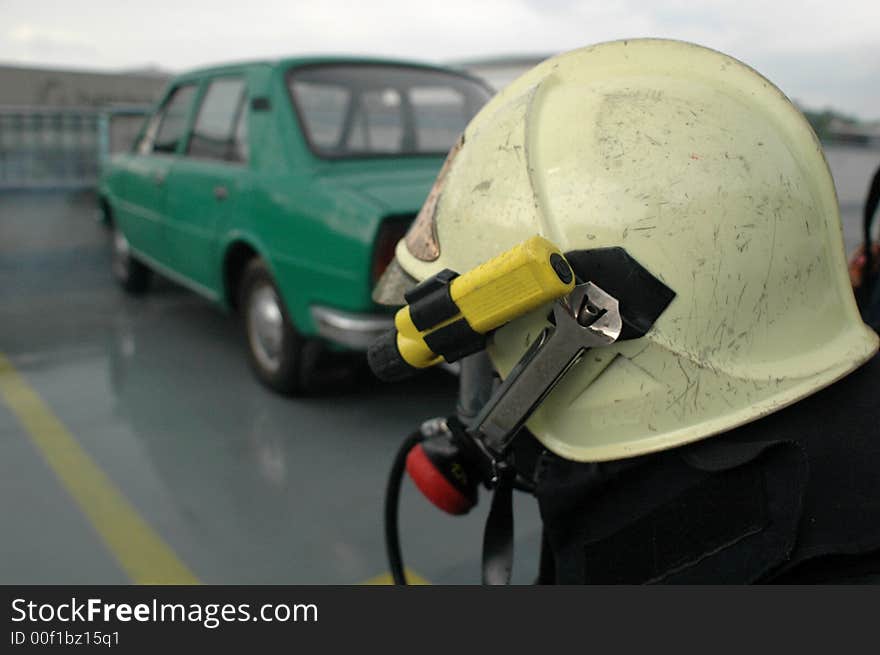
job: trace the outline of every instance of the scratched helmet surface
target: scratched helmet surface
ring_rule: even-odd
[[[616,459],[673,447],[731,429],[786,406],[848,374],[877,351],[877,338],[859,319],[848,280],[836,194],[821,147],[802,115],[773,84],[739,61],[712,50],[683,42],[646,39],[606,43],[553,57],[528,72],[491,100],[465,130],[409,234],[399,243],[386,288],[403,273],[419,281],[444,268],[465,271],[536,233],[548,238],[565,251],[621,246],[677,295],[646,336],[589,352],[555,389],[527,425],[549,450],[577,462]],[[544,325],[547,312],[542,310],[512,322],[495,333],[487,348],[497,370],[505,376]]]

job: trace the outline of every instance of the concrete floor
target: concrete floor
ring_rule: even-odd
[[[162,280],[142,299],[127,298],[112,281],[105,231],[94,221],[94,199],[90,194],[4,193],[0,197],[0,352],[8,358],[19,384],[34,391],[45,404],[29,411],[55,416],[72,440],[39,447],[8,400],[0,405],[0,583],[126,583],[136,578],[124,564],[140,550],[119,514],[101,506],[91,513],[74,502],[70,485],[88,485],[103,476],[171,554],[199,580],[206,583],[358,583],[386,572],[382,523],[382,499],[390,460],[403,437],[424,418],[452,412],[456,381],[445,373],[429,374],[404,387],[364,381],[319,398],[282,399],[263,388],[250,376],[236,322],[198,296]],[[488,498],[467,518],[450,518],[433,509],[407,482],[400,519],[407,567],[433,583],[478,583],[479,557]],[[535,501],[520,495],[517,505],[517,581],[530,582],[537,567],[539,523]],[[83,452],[95,468],[65,464],[69,449]],[[51,467],[44,447],[55,453],[63,470],[75,469],[73,483]]]

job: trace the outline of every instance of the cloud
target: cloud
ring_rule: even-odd
[[[66,31],[36,28],[29,24],[17,24],[0,36],[0,49],[10,60],[43,62],[48,61],[62,62],[67,60],[84,61],[100,59],[100,51],[86,39],[80,35]]]
[[[767,54],[757,55],[753,65],[794,99],[814,108],[836,108],[865,119],[880,119],[880,43],[874,42],[859,45],[854,44],[817,53],[807,52],[776,55]]]

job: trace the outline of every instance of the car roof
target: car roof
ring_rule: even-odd
[[[257,67],[263,67],[272,68],[279,67],[284,69],[327,64],[364,64],[402,66],[452,73],[474,79],[472,75],[462,71],[451,68],[425,62],[401,59],[347,55],[301,55],[269,59],[232,62],[202,67],[181,73],[174,77],[174,81],[181,81],[213,75],[236,72]]]

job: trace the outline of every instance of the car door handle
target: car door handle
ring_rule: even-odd
[[[162,172],[156,172],[153,176],[153,180],[156,186],[161,186],[165,183],[166,173]]]
[[[215,186],[213,190],[213,194],[218,201],[224,201],[228,196],[228,189],[224,186]]]

